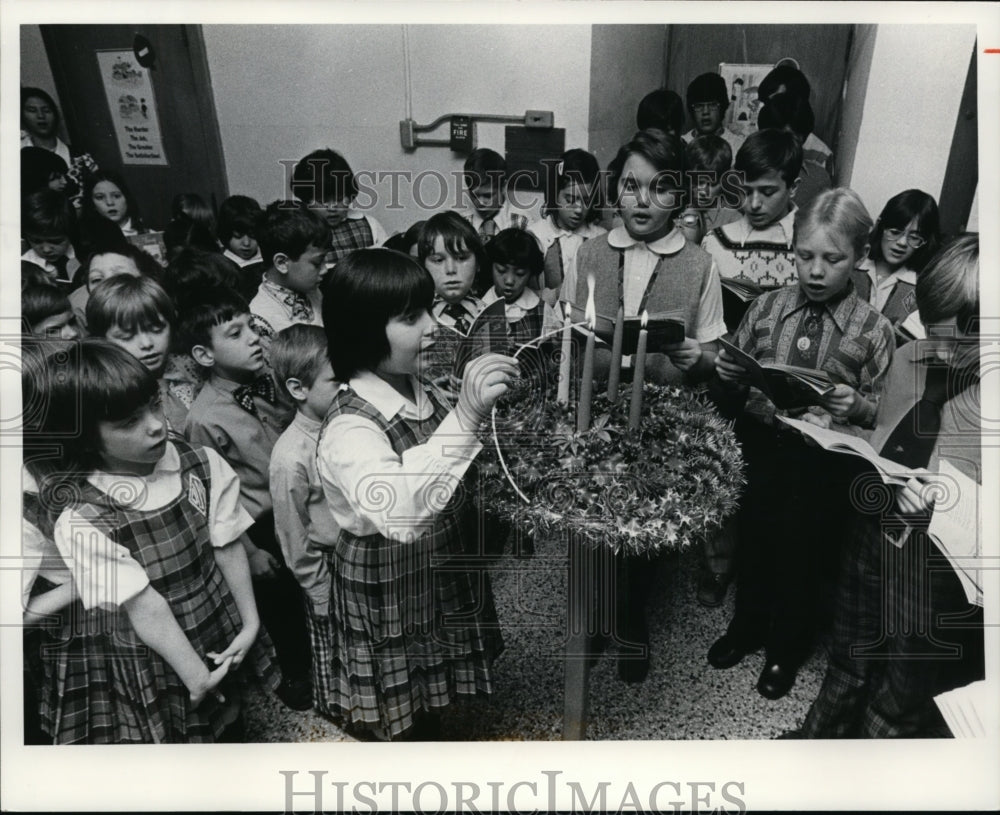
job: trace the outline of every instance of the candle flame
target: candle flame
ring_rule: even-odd
[[[594,297],[595,283],[594,275],[588,275],[588,297],[586,306],[585,315],[589,327],[592,331],[596,326],[596,309]]]
[[[644,330],[647,326],[648,320],[648,311],[644,310],[641,316],[641,320],[640,325]]]

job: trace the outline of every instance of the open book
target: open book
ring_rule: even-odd
[[[937,475],[942,481],[946,497],[936,505],[927,531],[937,547],[947,559],[958,577],[970,604],[983,605],[982,570],[986,565],[980,552],[981,531],[979,527],[979,511],[980,489],[978,484],[959,470],[945,458],[941,458]]]
[[[752,384],[768,396],[775,406],[781,409],[789,409],[821,404],[821,397],[833,391],[835,384],[825,371],[775,363],[761,363],[725,339],[720,339],[721,346],[727,351],[728,355],[743,367],[752,378]]]
[[[879,455],[871,445],[863,439],[834,430],[820,427],[811,423],[778,415],[779,420],[803,433],[825,449],[833,452],[844,453],[860,457],[872,464],[884,483],[891,485],[905,485],[911,474],[910,468]]]
[[[996,687],[985,679],[936,695],[934,700],[951,732],[957,738],[980,738],[995,737],[997,732],[998,697]]]
[[[926,338],[926,331],[919,317],[919,313],[915,311],[908,315],[905,319],[894,325],[894,329],[897,340],[897,345],[901,345],[914,340]]]
[[[651,353],[662,353],[665,346],[682,342],[686,335],[685,322],[677,317],[676,312],[649,314],[646,329],[648,333],[647,340],[647,351]],[[623,328],[623,340],[622,353],[628,355],[636,353],[639,333],[641,329],[641,317],[625,317]],[[595,336],[609,347],[613,344],[615,318],[597,314],[595,325]],[[573,304],[569,304],[573,323],[586,322],[585,310]],[[577,326],[577,332],[586,333],[584,326]]]
[[[742,278],[721,278],[724,319],[727,326],[734,328],[738,326],[753,300],[761,294],[770,290],[748,279]]]

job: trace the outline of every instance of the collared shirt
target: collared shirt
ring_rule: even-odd
[[[533,290],[526,288],[515,302],[505,304],[505,316],[508,323],[515,323],[521,320],[541,302],[539,295]],[[552,331],[558,331],[562,326],[553,308],[546,302],[543,307],[543,320],[542,333],[546,334]],[[483,296],[482,301],[485,308],[502,298],[493,287]]]
[[[330,420],[320,440],[318,454],[318,472],[334,519],[341,528],[359,536],[377,534],[397,541],[426,534],[440,510],[450,498],[482,446],[473,428],[464,428],[453,410],[425,442],[397,455],[384,431],[370,419],[354,414],[339,415]],[[363,371],[347,384],[357,395],[369,403],[389,422],[398,415],[408,420],[425,420],[433,417],[434,407],[421,382],[411,377],[416,401],[405,398],[371,371]],[[391,501],[372,500],[370,496],[377,490],[391,493]]]
[[[22,581],[22,609],[27,607],[35,580],[40,577],[55,585],[61,585],[72,579],[70,571],[53,540],[45,535],[37,526],[22,514],[21,564],[20,568]],[[37,500],[38,490],[37,483],[27,469],[22,469],[22,492]]]
[[[746,136],[733,132],[721,125],[714,135],[722,137],[730,146],[734,157],[746,139]],[[682,135],[682,137],[685,144],[692,142],[695,139],[702,135],[695,128]]]
[[[505,198],[503,205],[493,219],[497,226],[497,231],[509,228],[526,229],[529,222],[537,217],[537,213],[531,210],[515,207],[509,198]],[[484,221],[483,217],[475,208],[467,208],[458,211],[461,215],[467,219],[478,233]]]
[[[200,444],[217,451],[238,474],[243,505],[255,520],[273,508],[268,485],[268,476],[271,453],[275,444],[291,418],[281,403],[273,405],[260,396],[252,396],[259,415],[255,417],[237,403],[233,393],[241,384],[212,375],[202,388],[191,407],[184,428],[184,436],[193,443]]]
[[[446,311],[451,304],[441,298],[436,296],[432,304],[431,314],[439,324],[450,328],[456,326],[457,318]],[[484,301],[470,294],[457,303],[466,314],[466,318],[470,327],[484,307]]]
[[[319,615],[327,613],[330,596],[330,578],[323,552],[332,548],[337,541],[339,530],[328,505],[317,470],[317,447],[321,423],[307,416],[300,410],[275,445],[271,456],[269,478],[277,538],[286,562]]]
[[[223,252],[223,256],[237,265],[238,267],[243,268],[247,266],[263,262],[261,251],[258,249],[254,257],[248,260],[241,257],[227,248]]]
[[[140,593],[150,582],[145,570],[132,556],[126,547],[111,540],[72,508],[61,514],[55,525],[55,544],[72,573],[85,608],[117,606]],[[149,512],[159,510],[176,499],[183,489],[179,455],[174,445],[168,441],[165,453],[149,476],[139,477],[95,471],[87,480],[102,492],[112,494],[130,509]],[[252,519],[240,503],[240,483],[233,469],[213,450],[206,449],[210,475],[209,496],[209,529],[211,546],[222,547],[233,542],[252,525]]]
[[[676,227],[664,237],[648,243],[638,241],[630,236],[623,225],[612,229],[608,236],[609,246],[625,251],[624,282],[624,316],[638,316],[642,296],[657,265],[662,257],[676,254],[684,248],[685,240],[683,233]],[[715,341],[725,333],[721,289],[718,269],[713,259],[709,274],[710,280],[701,293],[698,310],[698,322],[694,329],[694,337],[700,344]]]
[[[915,286],[917,281],[917,273],[907,267],[899,268],[883,279],[879,280],[876,268],[875,261],[868,257],[856,268],[865,272],[871,282],[869,301],[879,311],[883,310],[898,281]]]
[[[717,264],[720,275],[725,278],[744,278],[766,288],[797,284],[797,273],[794,260],[793,239],[793,228],[796,209],[794,208],[779,220],[761,229],[754,228],[746,215],[713,231],[707,233],[702,242],[702,248],[711,254]]]
[[[586,240],[605,234],[607,230],[598,224],[589,222],[585,223],[572,232],[557,226],[553,217],[550,215],[530,223],[526,229],[536,237],[544,256],[557,240],[559,241],[562,262],[563,282],[559,290],[559,298],[570,301],[576,296],[577,285],[576,254]]]
[[[41,267],[44,271],[53,276],[53,283],[58,279],[64,282],[71,281],[76,272],[80,268],[80,264],[76,256],[74,248],[70,245],[64,257],[67,259],[66,268],[66,278],[58,278],[58,268],[40,255],[31,247],[21,256],[21,260],[29,262]]]
[[[835,382],[849,385],[874,405],[879,397],[895,344],[892,327],[884,317],[857,296],[853,289],[834,303],[827,303],[821,312],[822,340],[817,353],[816,369],[827,371]],[[796,284],[766,293],[754,299],[733,338],[734,344],[763,364],[772,363],[789,364],[810,301]],[[772,423],[776,408],[761,391],[752,387],[744,411],[767,423]],[[875,415],[873,408],[852,421],[859,425],[870,425]]]
[[[272,273],[270,269],[265,274],[257,293],[249,305],[250,312],[265,321],[275,334],[292,325],[299,323],[322,326],[322,297],[318,287],[305,294],[287,288],[272,280],[270,276]],[[309,319],[295,318],[293,302],[298,302],[311,312]]]

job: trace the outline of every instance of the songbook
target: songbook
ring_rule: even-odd
[[[941,458],[939,464],[938,476],[942,484],[943,498],[936,503],[927,531],[937,547],[947,559],[959,578],[969,603],[983,606],[983,597],[979,543],[981,539],[979,525],[979,485],[955,467],[947,459]]]
[[[752,379],[752,384],[760,390],[780,409],[792,409],[821,404],[821,397],[826,396],[834,390],[835,384],[830,378],[828,373],[821,370],[774,363],[761,363],[724,338],[718,341],[731,358],[745,369]]]
[[[676,312],[649,313],[646,326],[647,334],[647,351],[651,353],[664,353],[666,346],[682,342],[686,336],[686,327],[683,319],[679,319]],[[641,318],[637,316],[624,318],[622,354],[628,355],[636,353],[641,325]],[[615,324],[615,318],[597,313],[595,323],[594,332],[598,340],[610,348],[613,343]],[[587,323],[587,318],[584,309],[570,303],[572,323]],[[585,334],[587,330],[586,326],[576,326],[577,331]],[[562,308],[561,313],[566,314]]]
[[[734,328],[738,326],[753,300],[766,291],[771,290],[745,278],[721,278],[724,319],[727,326]]]
[[[996,687],[991,687],[987,680],[980,680],[940,694],[933,698],[954,738],[985,738],[996,735],[998,715],[998,696]]]
[[[919,312],[915,311],[908,315],[905,319],[894,325],[894,329],[898,346],[918,339],[924,339],[926,336],[926,331],[919,317]]]
[[[820,427],[812,423],[783,416],[777,416],[779,420],[809,437],[821,447],[832,452],[849,454],[860,457],[872,464],[884,483],[890,485],[905,485],[913,473],[908,467],[881,456],[866,440],[834,430]]]
[[[163,232],[153,231],[128,236],[129,243],[151,255],[162,266],[166,266],[167,262],[167,253],[164,239]]]

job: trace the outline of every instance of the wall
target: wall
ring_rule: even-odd
[[[849,88],[847,105],[863,107],[851,174],[841,176],[841,181],[856,190],[874,217],[889,198],[904,189],[919,188],[936,197],[940,195],[960,101],[976,34],[974,26],[940,25],[879,25],[872,50],[869,82]]]
[[[20,85],[40,88],[48,92],[55,100],[61,111],[62,107],[55,85],[42,38],[39,25],[29,24],[22,24],[19,31],[20,39]],[[64,126],[60,126],[60,134],[64,141],[68,141]]]
[[[391,181],[371,185],[379,194],[372,213],[392,233],[427,215],[417,201],[440,208],[454,207],[458,193],[454,173],[461,171],[462,158],[443,147],[422,147],[407,155],[399,142],[399,121],[405,117],[402,27],[395,25],[344,26],[204,26],[203,30],[231,193],[249,194],[264,203],[288,194],[282,160],[294,162],[312,150],[328,146],[344,154],[356,173],[366,170],[436,171],[450,181],[443,201],[439,184],[425,175],[418,187],[400,183],[396,206],[390,199]],[[483,26],[411,26],[409,30],[414,120],[423,125],[446,113],[482,113],[521,114],[528,109],[553,110],[556,126],[566,129],[566,146],[587,146],[591,45],[590,26],[492,26],[487,37]],[[503,125],[479,125],[478,145],[503,151]],[[434,138],[447,137],[446,128],[423,136]]]
[[[841,109],[841,124],[836,153],[836,166],[841,183],[846,183],[852,176],[865,102],[865,93],[868,86],[878,27],[876,24],[855,25]]]
[[[666,25],[594,25],[591,49],[589,148],[603,168],[614,157],[619,147],[635,133],[635,114],[639,101],[652,90],[662,87],[664,79],[664,54]],[[623,70],[623,54],[628,54],[628,70]]]

